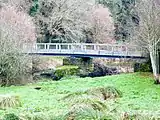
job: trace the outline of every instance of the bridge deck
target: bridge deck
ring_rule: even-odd
[[[111,45],[113,44],[92,44],[72,43],[37,43],[31,51],[27,51],[31,54],[48,55],[68,56],[83,57],[104,57],[121,58],[144,58],[142,50],[140,49],[136,46],[118,45],[117,44]]]

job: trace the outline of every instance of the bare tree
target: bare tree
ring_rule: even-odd
[[[99,5],[96,5],[92,11],[92,13],[89,18],[90,18],[90,28],[91,26],[90,30],[93,36],[94,42],[97,43],[110,43],[115,42],[114,37],[114,22],[112,16],[111,18],[111,14],[108,8],[104,7],[103,6],[98,4]]]
[[[84,42],[86,37],[86,34],[90,35],[91,41],[94,42],[99,42],[103,43],[108,41],[109,38],[111,42],[113,38],[113,32],[114,26],[112,18],[110,15],[110,11],[102,6],[97,4],[94,0],[88,0],[86,3],[86,0],[40,0],[40,9],[38,14],[36,17],[37,22],[39,27],[40,39],[42,36],[42,38],[46,37],[48,41],[51,37],[50,43],[54,38],[62,39],[58,41],[53,41],[54,42]]]
[[[24,52],[23,45],[27,43],[28,45],[29,43],[31,44],[35,43],[36,39],[35,32],[34,24],[33,24],[32,20],[25,12],[17,10],[15,6],[4,3],[0,9],[0,55],[0,79],[2,84],[4,85],[8,85],[13,83],[17,80],[21,80],[27,73],[28,69],[28,62],[30,61],[30,57],[26,54],[24,54]]]
[[[49,36],[62,39],[61,42],[79,42],[80,40],[81,39],[85,37],[83,30],[88,27],[87,15],[90,14],[91,10],[95,4],[94,0],[90,0],[86,2],[85,0],[45,0],[40,0],[40,9],[38,14],[36,17],[37,22],[39,27],[39,34],[42,38],[42,36],[47,34]]]
[[[32,0],[0,0],[0,4],[8,4],[8,3],[12,6],[14,6],[18,9],[23,10],[28,12],[31,6],[31,4]]]
[[[140,20],[139,25],[135,28],[135,32],[134,36],[136,44],[138,44],[142,49],[146,49],[149,52],[151,60],[152,67],[154,75],[155,78],[157,83],[160,83],[159,76],[159,71],[158,69],[159,65],[158,48],[160,41],[160,5],[154,0],[142,0],[136,4],[136,7],[138,15]]]

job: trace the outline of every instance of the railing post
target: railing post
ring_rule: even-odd
[[[47,50],[49,50],[50,46],[50,44],[47,44]]]
[[[85,44],[84,47],[85,53],[87,50],[87,48]]]
[[[81,43],[81,51],[83,51],[83,45]]]
[[[101,46],[97,45],[98,54],[100,54],[100,47]]]
[[[96,45],[94,45],[94,51],[98,50],[97,49]]]
[[[126,45],[126,56],[128,56],[128,47]]]
[[[61,54],[61,44],[59,44],[59,51]]]
[[[72,43],[71,45],[71,50],[73,54],[74,52],[74,47]]]
[[[112,46],[112,55],[114,55],[114,46]]]
[[[59,44],[59,50],[61,50],[61,44]]]
[[[47,49],[47,45],[45,43],[44,47],[45,51]]]
[[[56,50],[58,50],[58,45],[56,43]]]

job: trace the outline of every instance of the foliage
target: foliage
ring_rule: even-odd
[[[27,51],[25,51],[29,48],[27,47],[30,46],[35,42],[36,38],[34,25],[31,18],[24,12],[26,11],[20,10],[18,8],[16,3],[15,7],[12,2],[11,6],[9,3],[3,3],[0,9],[0,22],[1,26],[0,27],[0,60],[0,78],[2,86],[8,86],[6,85],[16,84],[16,82],[20,80],[20,81],[27,76],[30,71],[29,63],[31,63],[31,57],[28,57]],[[26,53],[27,54],[24,54],[24,50]],[[30,49],[33,47],[29,47]]]
[[[8,86],[13,84],[17,84],[24,83],[20,80],[23,80],[23,77],[25,77],[30,74],[25,72],[28,72],[26,64],[28,64],[24,59],[28,60],[26,59],[29,59],[25,57],[27,56],[23,56],[17,55],[14,53],[13,54],[7,55],[1,55],[0,70],[0,75],[1,85],[4,86]],[[19,51],[15,51],[13,52],[18,52]]]
[[[19,117],[12,113],[10,114],[6,114],[3,119],[4,120],[19,120]]]
[[[151,69],[149,64],[147,63],[142,63],[138,64],[135,65],[138,65],[138,69],[135,70],[135,72],[151,72]]]
[[[37,25],[39,28],[39,41],[46,42],[76,42],[77,40],[79,41],[84,37],[85,37],[83,33],[83,29],[86,28],[88,23],[86,19],[87,15],[89,14],[94,3],[94,0],[89,0],[91,1],[86,3],[84,0],[60,0],[62,1],[56,0],[48,0],[42,1],[44,0],[40,0],[38,1],[39,5],[39,9],[35,17]]]
[[[29,13],[31,16],[35,16],[38,11],[39,7],[39,5],[38,0],[32,0],[32,6],[30,8]]]
[[[135,72],[152,72],[152,68],[150,59],[145,62],[141,63],[135,63],[134,68]]]
[[[77,75],[79,70],[79,68],[80,67],[71,65],[69,66],[63,66],[59,67],[55,70],[54,75],[59,79],[65,76],[68,76]]]
[[[20,106],[20,103],[19,96],[5,95],[0,95],[0,109],[12,108],[15,107]]]
[[[139,18],[135,12],[134,6],[135,4],[135,0],[97,0],[99,3],[109,7],[112,13],[114,19],[115,25],[115,36],[117,41],[122,40],[124,41],[130,39],[130,35],[131,35],[133,31],[132,27],[138,24],[139,24]]]
[[[114,25],[113,22],[112,17],[109,15],[111,14],[107,7],[106,9],[101,5],[96,5],[95,0],[90,0],[86,2],[85,0],[60,0],[62,1],[56,0],[45,0],[47,1],[41,0],[34,0],[32,8],[31,6],[30,14],[34,16],[36,21],[36,25],[38,26],[38,42],[60,42],[58,43],[65,42],[101,42],[101,43],[114,41],[113,36]],[[108,23],[105,22],[107,19]]]

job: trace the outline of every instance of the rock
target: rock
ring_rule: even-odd
[[[98,77],[102,76],[111,75],[119,74],[118,70],[116,69],[118,68],[110,68],[102,64],[98,63],[94,63],[94,68],[93,72],[89,73],[89,75],[87,76],[92,77]]]
[[[47,70],[46,70],[40,73],[40,76],[48,78],[52,78],[54,75],[55,70],[53,69],[49,69]]]

